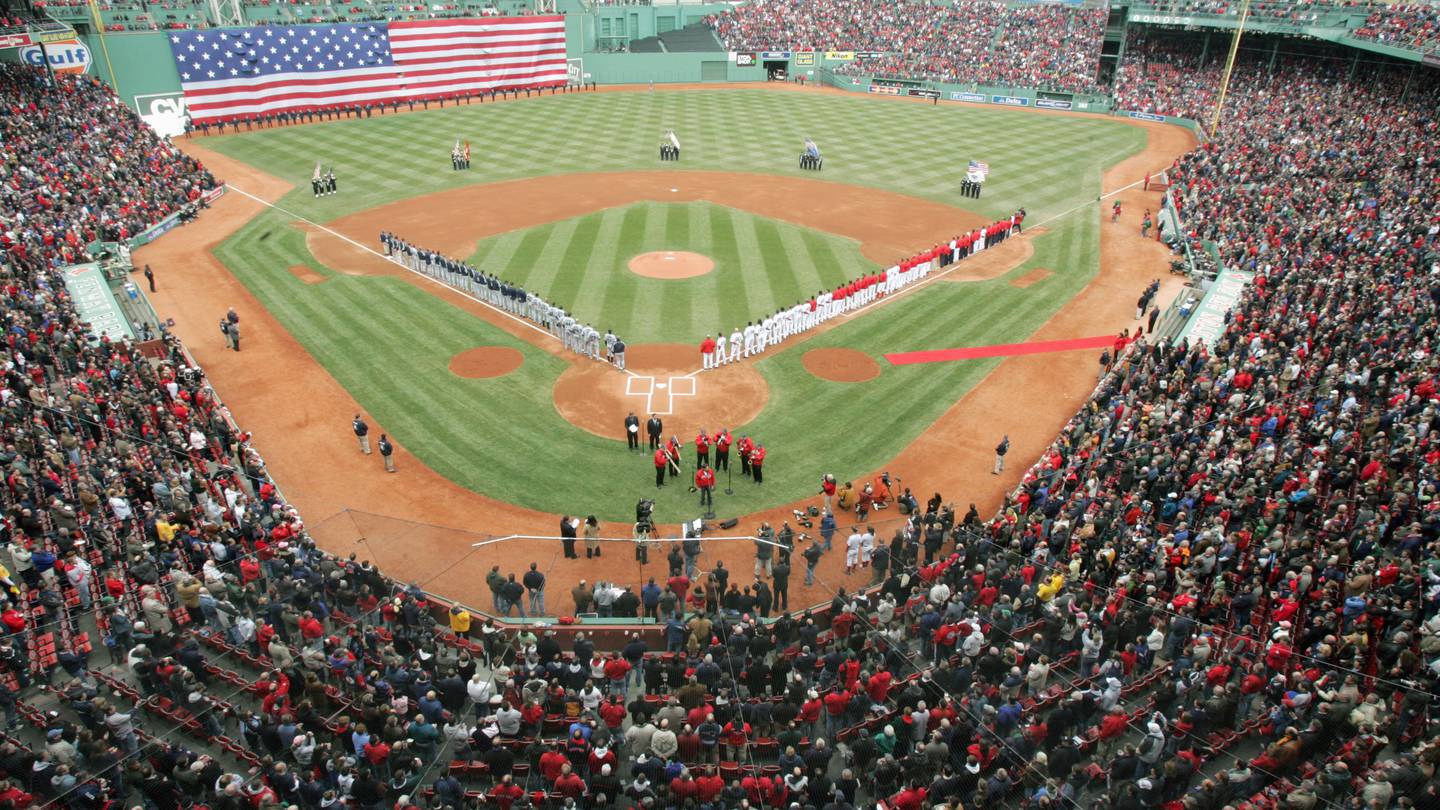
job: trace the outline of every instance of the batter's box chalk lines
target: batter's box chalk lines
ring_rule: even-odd
[[[697,389],[696,379],[689,377],[667,377],[660,381],[651,376],[632,374],[626,381],[626,397],[645,397],[645,411],[659,415],[673,415],[676,397],[692,397],[696,395]]]

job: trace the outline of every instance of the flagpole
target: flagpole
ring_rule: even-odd
[[[1212,118],[1210,127],[1209,138],[1214,139],[1219,125],[1241,39],[1249,16],[1250,0],[1244,0],[1241,8],[1239,21],[1234,33],[1221,80],[1220,89],[1215,109]]]

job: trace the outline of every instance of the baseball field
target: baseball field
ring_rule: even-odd
[[[841,281],[879,268],[1023,206],[1039,224],[1099,195],[1102,170],[1143,147],[1145,132],[1117,122],[815,94],[730,89],[715,91],[568,94],[211,137],[204,145],[297,186],[219,247],[214,253],[352,395],[374,422],[423,463],[470,490],[538,510],[625,519],[638,495],[654,496],[664,520],[693,513],[694,496],[678,485],[655,490],[649,454],[627,454],[620,422],[626,410],[657,411],[686,445],[700,428],[750,435],[769,451],[764,485],[746,481],[716,507],[722,514],[750,512],[801,498],[812,491],[821,450],[836,476],[858,476],[898,453],[998,362],[890,367],[884,353],[1022,341],[1096,275],[1100,224],[1093,217],[1063,216],[1000,252],[957,265],[953,277],[778,347],[736,367],[679,379],[699,368],[698,342],[706,335],[734,329]],[[376,250],[381,229],[514,281],[629,343],[631,377],[557,350],[546,337],[450,302],[438,286],[417,285],[343,238]],[[700,254],[715,262],[712,271],[685,280],[642,277],[626,266],[639,253],[674,250]],[[982,199],[960,197],[960,181],[970,158],[992,167]],[[315,199],[306,183],[317,161],[336,171],[341,193]],[[823,173],[801,172],[795,164],[803,137],[815,138],[827,157]],[[683,139],[683,161],[661,164],[654,148],[667,128]],[[458,138],[472,144],[473,169],[453,172],[447,156]],[[1011,284],[1038,268],[1048,271],[1037,284]],[[837,364],[819,355],[805,357],[818,349],[844,349]]]

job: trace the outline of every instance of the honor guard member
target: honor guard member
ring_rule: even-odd
[[[738,328],[731,333],[729,340],[730,345],[728,362],[733,363],[738,361],[741,356],[743,341],[742,331]]]
[[[330,195],[337,193],[338,189],[336,177],[333,168],[326,173],[326,192]]]
[[[319,175],[312,176],[312,190],[314,197],[318,198],[321,194],[323,181]]]
[[[727,362],[726,353],[727,338],[722,332],[715,337],[714,367],[717,368]]]

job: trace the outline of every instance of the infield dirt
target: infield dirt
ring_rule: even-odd
[[[307,517],[307,527],[325,549],[369,558],[398,580],[423,583],[427,589],[487,609],[482,577],[492,564],[515,572],[534,559],[549,567],[553,612],[569,612],[568,584],[583,579],[643,583],[638,577],[664,575],[664,561],[657,556],[642,570],[626,548],[615,548],[596,560],[560,560],[558,541],[513,541],[472,551],[469,544],[485,534],[553,534],[559,518],[465,491],[396,447],[397,475],[384,475],[377,457],[361,455],[348,428],[357,403],[209,251],[264,208],[260,203],[235,193],[225,195],[193,223],[136,252],[135,262],[155,267],[159,290],[151,297],[162,317],[175,317],[175,331],[207,371],[216,390],[254,439],[285,495]],[[923,500],[934,491],[990,514],[1094,387],[1094,357],[1059,354],[1008,358],[895,458],[875,468],[899,475]],[[1141,210],[1158,207],[1159,194],[1129,187],[1118,195],[1127,212],[1119,224],[1108,223],[1108,205],[1074,215],[1102,217],[1100,275],[1034,334],[1035,341],[1110,332],[1134,326],[1134,301],[1150,278],[1162,278],[1161,303],[1168,302],[1180,282],[1165,272],[1170,253],[1163,245],[1138,235]],[[774,218],[861,239],[866,255],[885,264],[965,229],[948,206],[922,226],[864,236],[836,224],[831,208],[846,222],[864,222],[872,215],[831,198],[809,210],[794,206],[800,195],[774,193],[776,177],[754,175],[751,206],[711,199],[769,217],[766,198],[786,201]],[[654,173],[579,175],[516,182],[528,195],[505,203],[512,213],[538,204],[545,182],[564,183],[565,193],[549,197],[574,204],[570,212],[544,209],[510,228],[560,219],[636,199],[633,188],[656,189]],[[558,355],[559,343],[333,238],[311,238],[317,260],[341,271],[383,272],[400,276]],[[1121,189],[1161,169],[1195,144],[1192,135],[1177,127],[1129,121],[1148,130],[1147,148],[1104,173],[1105,192]],[[215,174],[263,200],[276,201],[291,185],[203,147],[202,142],[181,140],[181,148],[205,161]],[[792,606],[828,601],[837,586],[852,589],[868,582],[868,570],[845,576],[842,553],[823,557],[815,586],[805,587],[797,573],[791,580]],[[400,233],[388,205],[329,225],[370,245],[382,226]],[[212,323],[227,306],[236,306],[248,323],[246,352],[227,352]],[[722,556],[745,577],[753,551],[743,540],[738,547],[711,543],[702,566]],[[745,518],[730,534],[750,534],[763,522],[793,520],[790,509],[818,502],[811,498]],[[1001,476],[989,475],[993,447],[1003,432],[1011,435],[1011,467]],[[682,183],[690,199],[707,199],[715,184],[735,184],[735,175],[710,174],[705,183]],[[408,210],[431,209],[438,241],[453,221],[444,207],[411,203]],[[480,234],[426,245],[462,256]],[[883,539],[893,533],[893,511],[871,516]],[[627,537],[629,525],[603,525],[606,537]],[[894,221],[916,224],[927,218],[907,208]],[[614,202],[613,186],[622,183],[633,191]],[[429,197],[483,193],[472,187]],[[404,234],[422,244],[427,232],[417,229]],[[925,201],[893,194],[908,206]],[[673,197],[667,180],[660,200]],[[865,189],[871,200],[885,193]],[[617,435],[618,421],[605,433]]]

